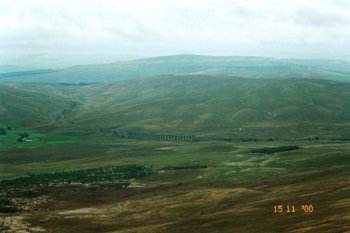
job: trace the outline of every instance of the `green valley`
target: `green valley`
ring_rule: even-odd
[[[350,84],[346,73],[347,63],[321,60],[280,60],[261,58],[175,56],[143,59],[136,62],[93,66],[88,69],[79,66],[56,71],[23,74],[19,76],[7,76],[8,80],[0,83],[0,231],[13,232],[178,232],[349,232],[350,192]],[[103,77],[94,72],[99,68],[108,73]]]

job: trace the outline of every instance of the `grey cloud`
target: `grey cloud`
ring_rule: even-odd
[[[295,22],[299,24],[306,25],[304,24],[320,27],[333,27],[348,26],[350,22],[350,21],[349,17],[347,17],[341,16],[331,12],[318,12],[316,8],[316,10],[308,9],[310,10],[301,10],[297,11],[294,18]]]
[[[310,57],[326,57],[349,56],[350,26],[350,5],[344,0],[300,0],[290,1],[268,0],[175,0],[159,0],[135,1],[61,0],[52,0],[49,5],[46,0],[2,0],[0,4],[0,63],[8,63],[25,62],[28,56],[36,57],[33,61],[39,63],[45,59],[64,63],[75,62],[80,63],[78,57],[81,56],[81,62],[97,62],[108,59],[114,60],[128,55],[141,57],[163,55],[173,53],[195,53],[217,55],[251,55],[291,57],[295,56]],[[65,57],[74,57],[74,59],[65,59]],[[86,54],[96,54],[91,57]]]

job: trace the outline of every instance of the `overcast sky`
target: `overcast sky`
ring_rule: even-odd
[[[49,66],[72,65],[80,63],[98,63],[111,62],[121,59],[174,54],[241,55],[278,57],[331,58],[350,59],[350,0],[188,0],[40,0],[0,0],[0,64],[7,64],[41,66]]]

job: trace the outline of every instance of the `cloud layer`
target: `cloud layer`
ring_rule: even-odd
[[[29,63],[61,63],[66,66],[71,63],[106,62],[129,56],[138,57],[185,53],[192,53],[216,55],[249,55],[287,57],[313,57],[350,59],[350,5],[348,0],[297,0],[291,1],[269,0],[117,0],[51,0],[1,0],[0,5],[0,64]]]

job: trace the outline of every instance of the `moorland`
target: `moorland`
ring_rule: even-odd
[[[350,64],[344,61],[327,60],[278,59],[254,57],[214,57],[191,55],[177,55],[136,60],[103,65],[88,65],[71,67],[59,70],[22,70],[0,73],[0,231],[9,232],[261,232],[350,232],[350,81]]]

